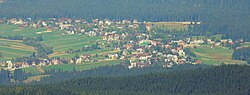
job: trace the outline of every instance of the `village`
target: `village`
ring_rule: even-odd
[[[33,20],[30,18],[24,19],[20,19],[14,18],[12,19],[0,19],[0,24],[9,24],[16,25],[20,27],[46,28],[48,30],[41,32],[35,32],[38,34],[36,35],[52,32],[56,30],[62,31],[60,36],[64,37],[70,35],[87,35],[91,37],[99,36],[102,39],[97,40],[95,45],[85,45],[82,49],[74,50],[69,48],[69,50],[65,51],[65,55],[69,54],[73,54],[77,52],[84,51],[92,50],[109,47],[113,47],[112,48],[114,52],[101,56],[101,58],[96,54],[86,54],[78,55],[74,57],[69,59],[63,58],[53,58],[44,59],[38,58],[39,60],[19,62],[14,62],[10,60],[0,63],[0,69],[8,70],[12,70],[26,68],[34,66],[61,65],[59,64],[81,64],[93,62],[100,62],[110,60],[124,60],[121,64],[130,68],[141,68],[150,66],[155,64],[159,64],[163,67],[170,68],[175,65],[186,64],[200,64],[204,63],[200,60],[193,58],[186,52],[185,48],[195,48],[203,44],[207,44],[211,46],[211,48],[222,45],[225,46],[225,44],[232,45],[239,42],[240,43],[245,42],[242,40],[235,42],[231,39],[224,39],[218,40],[207,38],[206,39],[202,38],[189,37],[183,38],[177,38],[173,35],[166,34],[164,37],[171,39],[167,41],[163,38],[155,37],[157,32],[153,24],[149,24],[145,21],[140,23],[138,20],[130,20],[114,21],[107,19],[102,20],[96,19],[89,21],[82,19],[77,19],[63,18],[59,19],[55,18],[51,18],[47,20]],[[184,25],[191,26],[195,24],[200,25],[202,22],[179,22],[180,25]]]

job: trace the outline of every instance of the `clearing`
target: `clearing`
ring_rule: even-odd
[[[30,46],[25,45],[21,42],[23,41],[15,40],[1,39],[0,37],[0,50],[2,57],[0,57],[0,62],[8,60],[11,60],[13,58],[20,57],[29,56],[34,52],[36,52],[35,48]]]
[[[199,47],[198,47],[195,49],[191,49],[196,55],[198,59],[199,59],[205,64],[213,65],[218,64],[224,63],[227,64],[243,64],[246,62],[237,60],[232,60],[232,56],[233,50],[229,49],[226,48],[221,46],[217,46],[214,48],[210,48],[210,46],[208,45],[204,45]]]

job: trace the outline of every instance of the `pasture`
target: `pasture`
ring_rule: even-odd
[[[214,48],[210,48],[210,46],[208,45],[205,45],[198,47],[195,49],[190,49],[197,55],[195,56],[205,64],[214,65],[223,63],[228,64],[243,64],[246,62],[237,60],[232,60],[232,56],[233,50],[229,49],[226,48],[221,46],[217,46]]]
[[[23,70],[28,73],[31,73],[35,75],[40,75],[44,73],[44,71],[48,71],[52,69],[59,71],[71,71],[75,70],[80,71],[89,70],[104,66],[111,66],[119,64],[124,61],[122,60],[110,60],[112,61],[108,61],[92,62],[80,64],[64,64],[56,65],[44,66],[40,67],[40,66],[25,68]]]
[[[165,30],[184,30],[188,29],[189,24],[185,24],[189,22],[147,22],[146,25],[153,26],[155,28],[159,28]]]
[[[84,34],[80,35],[76,34],[72,35],[60,35],[65,32],[62,30],[54,30],[51,32],[43,32],[47,30],[44,28],[39,28],[23,27],[21,28],[15,25],[1,24],[0,27],[0,35],[1,37],[16,36],[20,36],[35,37],[42,36],[43,40],[42,43],[51,47],[53,47],[53,49],[54,53],[48,56],[51,57],[56,57],[69,58],[74,56],[77,54],[68,54],[68,55],[64,53],[66,50],[71,49],[75,50],[80,49],[84,46],[86,45],[90,45],[95,44],[96,41],[101,39],[101,37],[90,37]],[[102,52],[112,50],[110,49],[104,49],[100,50],[85,52],[80,52],[80,54],[86,54],[91,53],[89,54],[94,54]],[[1,45],[3,49],[1,50],[5,50],[12,51],[14,50],[8,50],[7,48],[3,48],[3,46]],[[19,54],[15,54],[18,56],[14,56],[9,54],[9,56],[18,57]],[[14,47],[20,46],[24,46],[19,44]],[[13,53],[17,53],[15,51],[15,49]],[[0,58],[1,61],[4,58]],[[25,47],[27,47],[26,45]],[[26,53],[28,52],[24,52]],[[26,55],[28,54],[24,54]]]
[[[250,42],[246,42],[240,45],[242,45],[242,46],[246,47],[250,47]]]
[[[0,51],[1,53],[0,62],[10,60],[14,58],[19,57],[29,56],[34,52],[36,52],[35,48],[33,47],[22,44],[22,41],[17,40],[13,40],[3,39],[0,38]]]

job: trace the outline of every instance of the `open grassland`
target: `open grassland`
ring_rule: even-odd
[[[31,73],[35,75],[40,75],[44,73],[44,71],[48,71],[52,69],[59,71],[72,71],[74,70],[81,71],[93,69],[104,66],[111,66],[119,64],[124,61],[122,60],[110,60],[112,61],[108,61],[92,62],[80,64],[62,64],[58,65],[42,66],[43,67],[38,66],[26,68],[22,69],[26,72]]]
[[[50,75],[40,75],[36,76],[33,76],[23,81],[25,83],[29,83],[35,81],[40,81],[42,78],[52,76]]]
[[[250,42],[246,42],[240,45],[247,47],[250,47]]]
[[[222,35],[214,35],[209,37],[205,36],[192,36],[192,38],[199,39],[213,39],[215,41],[220,41],[222,37]]]
[[[44,40],[43,42],[54,48],[55,53],[56,52],[60,52],[64,51],[63,52],[71,48],[72,49],[80,49],[85,45],[90,45],[95,44],[96,40],[100,39],[102,37],[89,37],[86,35],[68,35],[64,36],[58,35],[61,33],[56,32],[54,33],[46,33],[46,35],[43,35]]]
[[[0,50],[2,57],[0,57],[0,62],[2,61],[11,60],[13,58],[19,57],[28,56],[32,54],[32,52],[36,52],[35,51],[34,47],[29,46],[22,44],[22,41],[15,40],[1,39],[0,37]]]
[[[184,23],[188,23],[186,22],[147,22],[146,25],[153,26],[154,28],[158,28],[166,30],[186,30],[187,29],[189,25]]]
[[[0,27],[0,35],[1,37],[16,36],[20,36],[35,37],[42,36],[44,41],[41,41],[45,44],[53,48],[54,53],[48,56],[51,57],[58,57],[69,58],[74,56],[77,54],[72,54],[66,55],[64,52],[67,50],[71,49],[76,50],[80,49],[84,46],[86,45],[90,45],[95,44],[96,41],[102,38],[100,37],[90,37],[84,34],[80,35],[75,34],[73,35],[66,35],[62,36],[61,34],[65,31],[58,30],[54,30],[51,32],[44,32],[47,30],[44,28],[33,28],[27,27],[21,28],[16,25],[1,24]],[[79,54],[93,54],[103,52],[112,49],[104,49],[100,50],[86,52],[82,52]],[[17,46],[12,46],[13,48],[15,47],[21,49],[18,47],[23,47],[23,45],[15,45]],[[12,56],[15,57],[19,57],[17,56]],[[17,52],[13,52],[14,54]],[[0,61],[2,59],[1,57]]]
[[[232,60],[232,56],[233,50],[229,49],[226,48],[221,46],[217,46],[214,48],[210,48],[210,46],[206,45],[198,47],[196,49],[192,49],[192,51],[196,54],[197,58],[201,60],[203,63],[211,65],[219,64],[223,63],[228,64],[242,64],[246,63],[244,61]]]
[[[102,37],[90,37],[86,35],[76,35],[78,34],[72,35],[66,35],[64,36],[58,35],[62,32],[58,31],[57,32],[45,33],[47,34],[43,35],[44,41],[42,42],[48,45],[48,46],[53,47],[53,49],[54,53],[48,56],[51,57],[55,57],[70,58],[76,55],[77,54],[65,54],[65,50],[66,51],[70,49],[76,50],[80,49],[84,46],[87,45],[91,45],[95,44],[97,40],[101,38]],[[90,54],[92,53],[85,52],[81,52],[78,54]],[[91,52],[98,53],[98,50],[94,51],[88,51]]]
[[[16,25],[1,24],[0,27],[0,34],[2,37],[15,36],[23,36],[32,37],[36,37],[40,35],[37,35],[37,32],[47,31],[46,30],[45,28],[39,28],[23,27],[19,27]]]

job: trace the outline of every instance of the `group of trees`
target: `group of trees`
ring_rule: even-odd
[[[125,95],[129,94],[138,95],[161,95],[165,94],[178,95],[182,94],[203,95],[219,94],[221,95],[236,94],[240,94],[244,95],[249,94],[250,80],[248,79],[249,75],[250,68],[249,66],[235,65],[223,65],[223,66],[199,69],[194,69],[182,71],[175,71],[167,73],[161,72],[153,72],[141,75],[119,76],[94,76],[86,77],[65,81],[51,85],[51,84],[40,85],[38,84],[34,85],[16,86],[10,86],[0,87],[1,94],[7,95],[12,94],[19,94],[23,95],[29,94],[34,95],[32,94],[41,95],[48,94],[52,95],[56,94],[65,95],[73,94],[75,95],[88,94],[103,95],[101,94],[115,95],[119,94],[120,95]]]
[[[6,84],[10,83],[10,71],[2,70],[0,70],[0,84]]]
[[[250,47],[245,47],[237,49],[236,49],[233,54],[232,57],[233,59],[237,60],[241,60],[248,61],[248,59],[250,58],[250,54],[249,50],[250,52]]]

